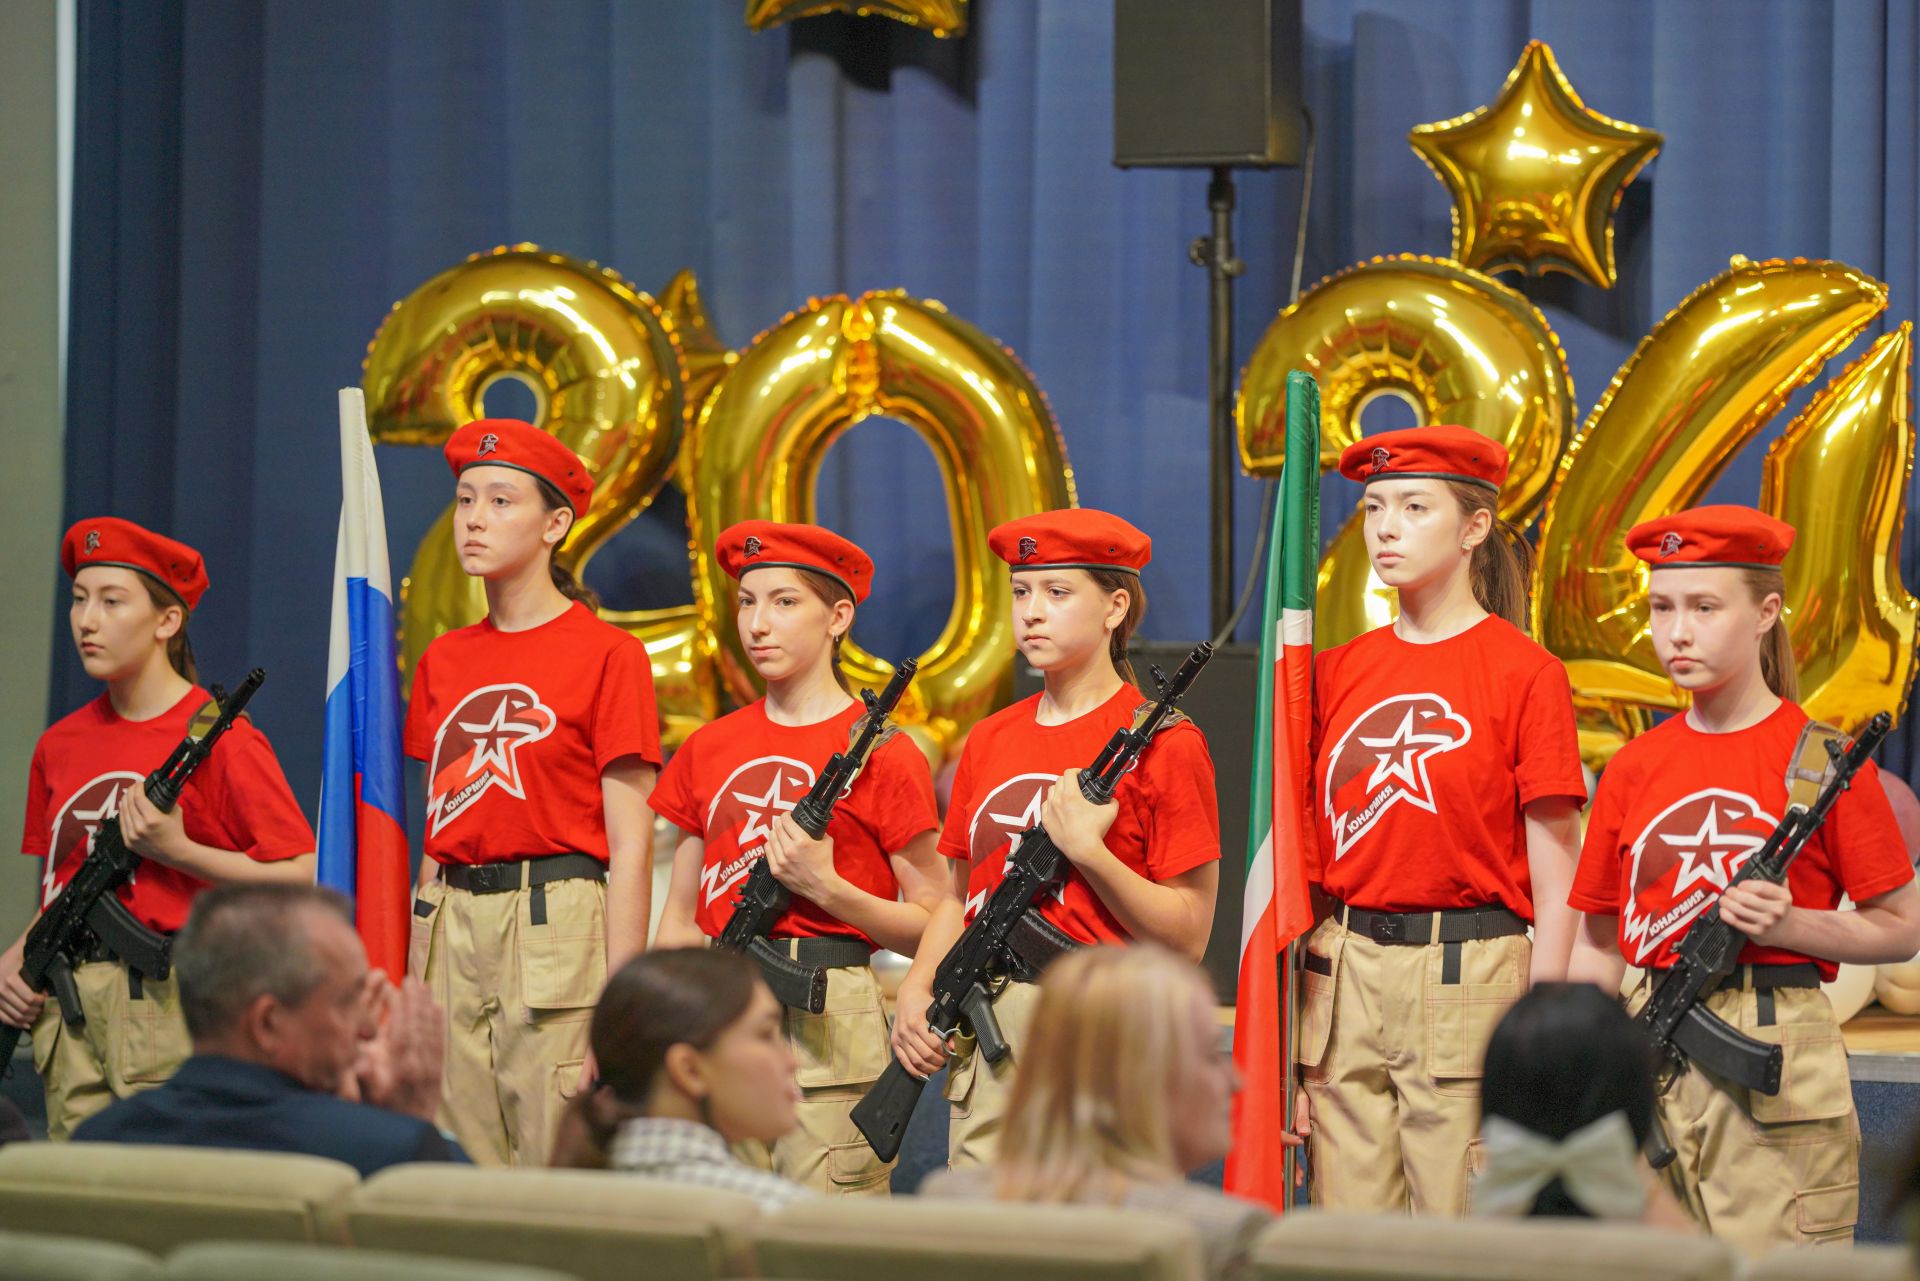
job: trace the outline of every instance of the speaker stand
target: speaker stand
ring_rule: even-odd
[[[1237,453],[1232,399],[1235,376],[1233,338],[1233,280],[1244,271],[1244,264],[1234,256],[1232,228],[1236,197],[1232,168],[1214,165],[1207,198],[1212,220],[1211,234],[1195,238],[1188,251],[1191,262],[1208,270],[1210,306],[1208,395],[1209,399],[1211,528],[1210,535],[1210,634],[1217,636],[1229,624],[1235,601],[1233,490]]]

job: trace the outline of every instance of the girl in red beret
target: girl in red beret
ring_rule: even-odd
[[[43,908],[80,868],[99,823],[117,813],[126,845],[144,861],[117,896],[157,947],[183,925],[195,896],[212,882],[313,880],[315,840],[265,736],[245,718],[236,723],[188,783],[173,810],[162,814],[140,786],[181,742],[212,696],[198,684],[186,625],[209,584],[200,555],[190,547],[125,520],[103,517],[74,524],[63,541],[61,562],[72,581],[68,622],[85,672],[105,687],[97,698],[44,731],[32,755],[21,851],[45,863],[39,902]],[[72,971],[82,1010],[63,1010],[20,979],[24,935],[0,955],[0,1022],[30,1030],[34,1059],[46,1091],[49,1136],[59,1139],[114,1100],[167,1079],[190,1052],[174,976],[145,973],[104,944]]]
[[[1497,1020],[1532,981],[1564,978],[1575,919],[1565,897],[1575,868],[1585,787],[1567,671],[1526,633],[1529,549],[1496,515],[1508,457],[1501,445],[1463,427],[1435,426],[1370,436],[1345,450],[1340,471],[1364,484],[1364,533],[1374,572],[1397,593],[1398,620],[1317,656],[1315,663],[1315,798],[1318,844],[1304,852],[1323,918],[1304,946],[1295,1129],[1311,1141],[1315,1204],[1344,1211],[1463,1213],[1476,1138],[1482,1053]]]
[[[429,983],[449,1020],[442,1123],[475,1159],[490,1164],[545,1165],[562,1107],[588,1080],[588,1020],[609,972],[645,946],[651,899],[652,815],[647,804],[661,756],[648,654],[638,638],[596,617],[594,597],[552,559],[592,497],[593,481],[584,462],[549,434],[518,420],[482,420],[458,429],[444,449],[457,483],[453,533],[462,569],[483,582],[489,612],[481,622],[438,637],[424,651],[414,671],[405,735],[406,753],[427,763],[425,837],[409,952],[409,970]]]
[[[942,1065],[944,1047],[925,1025],[934,971],[971,915],[1002,880],[1007,856],[1022,830],[1042,824],[1071,865],[1063,885],[1038,911],[1072,945],[1124,944],[1138,938],[1157,942],[1197,961],[1204,951],[1214,915],[1220,846],[1214,774],[1204,735],[1183,717],[1158,734],[1108,805],[1096,807],[1083,798],[1075,777],[1149,699],[1138,687],[1126,653],[1147,606],[1141,575],[1152,553],[1149,537],[1117,516],[1089,509],[1067,509],[1012,521],[989,532],[990,547],[1010,566],[1015,637],[1023,660],[1043,674],[1044,691],[982,720],[969,733],[957,768],[941,844],[962,903],[938,915],[898,996],[896,1038],[904,1065],[924,1075]],[[995,998],[995,1013],[1013,1052],[996,1064],[985,1063],[968,1038],[959,1041],[948,1078],[950,1164],[959,1167],[993,1161],[1012,1078],[1037,1000],[1034,980],[1049,956],[1026,959]]]
[[[1634,527],[1626,545],[1647,564],[1651,637],[1657,658],[1692,705],[1621,747],[1602,774],[1570,901],[1585,914],[1576,937],[1573,972],[1617,993],[1627,963],[1655,972],[1670,967],[1686,929],[1716,902],[1722,919],[1748,936],[1736,969],[1702,1004],[1749,1037],[1784,1047],[1782,1088],[1772,1096],[1734,1086],[1693,1064],[1660,1096],[1658,1112],[1677,1157],[1665,1172],[1671,1187],[1699,1223],[1756,1256],[1779,1246],[1850,1240],[1858,1212],[1860,1137],[1844,1043],[1820,982],[1834,978],[1838,963],[1873,964],[1909,960],[1920,948],[1920,893],[1890,805],[1871,763],[1839,801],[1790,869],[1787,885],[1729,882],[1793,803],[1808,804],[1816,786],[1789,787],[1789,768],[1809,765],[1816,778],[1828,761],[1821,740],[1800,744],[1810,719],[1798,705],[1795,662],[1782,611],[1785,586],[1781,565],[1794,540],[1793,528],[1749,507],[1699,507]],[[1652,980],[1641,978],[1631,999],[1643,1001]]]
[[[893,1050],[871,957],[876,946],[911,954],[949,889],[936,846],[938,821],[928,761],[906,736],[889,736],[873,749],[820,841],[813,841],[789,816],[832,754],[846,750],[861,728],[862,710],[839,667],[839,649],[871,585],[874,564],[860,547],[822,527],[755,520],[722,531],[715,550],[722,568],[737,581],[736,620],[742,645],[767,689],[764,697],[695,731],[673,755],[654,794],[654,809],[681,830],[660,935],[661,946],[702,945],[724,932],[750,867],[761,857],[794,898],[770,934],[781,953],[829,972],[825,1012],[785,1009],[784,1028],[799,1070],[798,1130],[770,1145],[750,1145],[758,1164],[826,1194],[886,1194],[892,1164],[881,1162],[850,1121],[850,1111],[884,1069]]]

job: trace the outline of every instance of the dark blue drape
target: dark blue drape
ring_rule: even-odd
[[[214,583],[194,630],[208,674],[228,678],[257,661],[274,674],[256,707],[309,808],[317,790],[330,563],[339,501],[333,389],[356,380],[366,344],[390,303],[469,252],[523,239],[614,266],[647,289],[692,266],[723,338],[739,346],[811,294],[892,286],[941,300],[1018,350],[1048,393],[1066,435],[1085,503],[1124,511],[1157,540],[1150,636],[1196,637],[1206,612],[1205,277],[1185,257],[1205,221],[1204,175],[1111,168],[1111,7],[1088,0],[976,0],[970,36],[946,43],[882,20],[824,19],[754,35],[734,0],[192,2],[81,0],[67,495],[70,518],[109,510],[166,528],[207,551]],[[1590,105],[1668,136],[1619,215],[1620,287],[1607,293],[1555,279],[1526,285],[1563,338],[1584,410],[1649,326],[1732,255],[1840,257],[1892,285],[1891,323],[1913,315],[1920,288],[1916,0],[1668,5],[1649,0],[1307,0],[1306,82],[1321,141],[1306,280],[1377,253],[1448,251],[1448,200],[1404,142],[1407,128],[1488,102],[1528,37],[1547,40]],[[822,483],[823,516],[886,551],[884,589],[860,622],[863,641],[883,654],[925,645],[947,615],[949,553],[932,459],[904,428],[872,423],[837,447]],[[1240,358],[1284,299],[1300,179],[1285,171],[1241,176]],[[593,567],[612,602],[635,607],[686,599],[671,511],[623,532]],[[449,488],[432,450],[382,451],[395,566],[405,567]],[[92,692],[62,638],[49,701],[61,712]],[[1753,501],[1761,447],[1735,464],[1716,497]],[[1258,485],[1241,484],[1241,559],[1251,547]],[[889,502],[861,503],[850,480],[885,473]]]

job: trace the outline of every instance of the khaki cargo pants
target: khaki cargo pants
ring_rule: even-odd
[[[944,1094],[950,1105],[949,1140],[949,1167],[956,1168],[990,1165],[995,1157],[1021,1043],[1026,1039],[1041,994],[1034,983],[1008,983],[992,1004],[1010,1053],[998,1064],[986,1064],[971,1037],[962,1037],[950,1062]]]
[[[775,1173],[826,1195],[889,1195],[893,1162],[882,1162],[853,1123],[849,1114],[893,1057],[879,979],[870,965],[830,968],[824,1011],[817,1015],[789,1008],[784,1010],[785,1029],[796,1060],[797,1081],[804,1096],[796,1109],[798,1129],[771,1145],[749,1142],[735,1145],[735,1153],[743,1162]]]
[[[574,1095],[587,1052],[591,1014],[606,981],[606,884],[575,878],[501,893],[481,894],[455,889],[436,879],[416,892],[408,965],[409,973],[424,979],[447,1014],[448,1038],[440,1122],[476,1162],[488,1165],[541,1166],[548,1164],[560,1114]]]
[[[1314,1118],[1310,1148],[1313,1204],[1318,1208],[1358,1212],[1460,1215],[1469,1211],[1471,1178],[1478,1161],[1479,1089],[1484,1049],[1496,1022],[1527,986],[1532,946],[1525,934],[1451,944],[1387,945],[1348,930],[1336,919],[1328,919],[1307,940],[1297,1059]]]
[[[1677,1157],[1664,1173],[1671,1189],[1693,1217],[1715,1236],[1756,1258],[1780,1246],[1851,1243],[1858,1215],[1860,1136],[1845,1046],[1827,996],[1817,988],[1783,988],[1761,993],[1748,987],[1727,987],[1706,997],[1706,1008],[1750,1037],[1783,1046],[1782,1088],[1776,1096],[1758,1095],[1695,1066],[1678,1078],[1660,1099],[1660,1116]],[[1644,1002],[1648,988],[1645,979],[1631,1000],[1632,1009]]]
[[[179,1004],[176,980],[134,979],[124,963],[106,961],[83,964],[72,972],[87,1021],[77,1029],[64,1024],[57,999],[49,998],[31,1030],[32,1058],[45,1087],[49,1137],[56,1140],[68,1139],[76,1126],[117,1100],[166,1081],[189,1055],[191,1047]]]

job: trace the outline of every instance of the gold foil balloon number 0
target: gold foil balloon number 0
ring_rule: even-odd
[[[477,255],[429,280],[396,305],[370,343],[363,374],[372,436],[380,443],[439,447],[458,426],[479,416],[486,389],[502,377],[517,377],[533,388],[538,404],[535,420],[583,458],[596,479],[594,495],[556,559],[577,574],[605,541],[650,503],[671,470],[685,430],[685,373],[671,320],[653,300],[610,271],[523,244]],[[646,642],[667,739],[675,743],[716,712],[716,693],[708,666],[700,662],[699,621],[691,605],[668,609],[606,612],[602,615]],[[432,638],[479,620],[486,613],[482,583],[461,571],[452,535],[451,504],[417,549],[403,587],[402,658],[408,672]]]
[[[938,640],[923,657],[900,718],[927,751],[941,755],[1009,693],[1014,655],[1009,577],[985,549],[987,528],[1008,519],[1074,504],[1074,491],[1065,451],[1044,396],[1017,358],[988,336],[935,303],[889,292],[816,299],[755,340],[707,403],[697,427],[690,502],[696,597],[703,616],[712,620],[721,677],[737,699],[753,698],[757,683],[732,622],[733,585],[710,554],[716,534],[739,520],[756,517],[802,522],[814,519],[814,482],[831,443],[862,420],[877,415],[903,421],[930,446],[944,480],[954,549],[954,604]],[[851,680],[870,687],[884,684],[892,667],[849,641],[842,660]]]
[[[1289,368],[1304,367],[1321,379],[1328,412],[1328,459],[1359,435],[1357,412],[1375,394],[1401,393],[1430,421],[1460,421],[1514,449],[1514,471],[1502,514],[1524,520],[1545,501],[1534,603],[1534,634],[1567,664],[1594,760],[1645,721],[1641,708],[1683,705],[1653,656],[1647,629],[1645,568],[1624,549],[1632,524],[1692,504],[1788,398],[1886,308],[1885,286],[1838,262],[1736,260],[1666,316],[1623,367],[1564,456],[1559,446],[1574,402],[1557,342],[1542,317],[1512,291],[1455,263],[1401,257],[1376,261],[1325,281],[1275,320],[1245,371],[1239,423],[1244,463],[1253,474],[1273,474],[1280,464],[1273,395]],[[1813,715],[1850,725],[1885,707],[1901,707],[1913,679],[1917,603],[1899,579],[1898,550],[1914,443],[1907,404],[1911,333],[1902,325],[1832,382],[1789,426],[1766,458],[1762,504],[1801,531],[1787,574],[1787,610],[1803,675],[1802,700]],[[1318,606],[1323,644],[1337,644],[1391,617],[1353,521],[1323,559]]]

